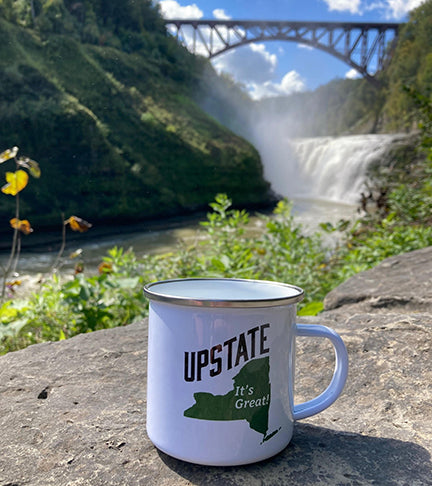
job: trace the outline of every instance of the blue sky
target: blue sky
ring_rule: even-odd
[[[290,42],[271,42],[251,44],[235,49],[214,58],[212,62],[217,71],[229,73],[237,82],[241,81],[254,99],[313,89],[336,78],[354,77],[358,75],[346,64],[325,52]],[[425,0],[199,0],[191,1],[185,0],[156,0],[160,5],[161,11],[165,18],[240,19],[319,21],[378,22],[405,22],[409,11],[421,4]]]

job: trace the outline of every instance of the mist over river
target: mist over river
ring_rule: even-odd
[[[293,201],[293,214],[307,228],[316,228],[320,222],[337,222],[340,218],[348,219],[356,215],[360,194],[364,189],[366,168],[372,163],[380,160],[398,135],[361,135],[341,137],[329,137],[290,139],[286,137],[264,136],[265,130],[256,131],[262,135],[254,138],[253,142],[259,151],[263,162],[265,178],[270,182],[274,192]],[[96,238],[91,236],[91,231],[79,237],[79,242],[73,240],[66,246],[65,256],[78,248],[83,248],[81,258],[87,270],[94,270],[111,247],[118,246],[125,248],[133,247],[137,256],[147,253],[164,253],[173,250],[181,239],[190,244],[196,239],[200,221],[187,219],[167,223],[161,221],[157,229],[123,228],[118,233]],[[58,245],[53,244],[51,251],[24,251],[21,255],[18,269],[18,273],[32,275],[45,272],[51,268],[60,246],[60,234]],[[8,255],[5,253],[0,256],[0,261],[4,266]],[[62,268],[73,268],[75,262],[70,262]]]

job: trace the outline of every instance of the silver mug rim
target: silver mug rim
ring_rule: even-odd
[[[144,295],[151,301],[161,302],[187,306],[200,307],[249,308],[270,307],[295,304],[301,301],[304,297],[304,290],[297,286],[276,281],[234,278],[191,277],[189,278],[182,278],[162,280],[149,283],[144,286]],[[154,288],[159,285],[169,283],[183,282],[186,281],[207,281],[238,282],[257,283],[288,288],[292,290],[296,290],[297,294],[284,297],[243,299],[195,299],[188,297],[158,293]]]

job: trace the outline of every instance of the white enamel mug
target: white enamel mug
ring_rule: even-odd
[[[303,297],[303,290],[295,286],[270,281],[201,278],[160,281],[146,285],[144,291],[150,302],[148,359],[147,412],[147,432],[150,439],[158,449],[176,458],[197,464],[226,466],[246,464],[264,460],[282,451],[291,440],[294,421],[319,413],[333,403],[342,392],[348,373],[348,357],[344,343],[337,333],[325,326],[296,324],[296,305]],[[301,404],[294,406],[295,336],[325,337],[331,341],[335,350],[336,362],[333,377],[327,389],[320,396]]]

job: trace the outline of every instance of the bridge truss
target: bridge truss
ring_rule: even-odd
[[[310,46],[326,52],[345,62],[373,84],[379,84],[376,77],[389,60],[397,39],[400,24],[393,23],[313,22],[284,21],[201,20],[170,19],[165,21],[168,30],[193,53],[212,58],[230,50],[249,43],[268,41],[290,41]]]

